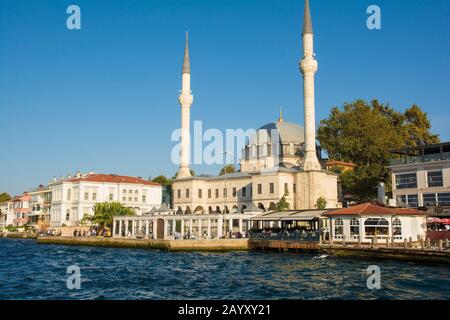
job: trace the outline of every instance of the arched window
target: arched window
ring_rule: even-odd
[[[402,234],[401,221],[397,218],[395,218],[392,223],[393,233],[394,239],[402,239]]]
[[[365,222],[364,224],[366,237],[383,236],[388,236],[389,234],[389,221],[383,218],[368,218]]]
[[[334,234],[335,238],[342,238],[344,233],[343,226],[343,220],[339,218],[338,217],[335,221],[334,230]]]
[[[350,235],[357,238],[359,236],[360,228],[360,224],[358,219],[356,218],[352,218],[350,222]]]

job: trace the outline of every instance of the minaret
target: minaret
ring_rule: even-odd
[[[303,167],[304,171],[321,171],[321,166],[316,155],[316,138],[315,115],[315,104],[314,81],[314,77],[318,67],[318,63],[315,59],[314,55],[313,40],[313,30],[309,4],[309,0],[305,0],[305,5],[302,39],[303,37],[303,57],[300,63],[300,69],[303,75],[304,83],[304,100],[305,134],[305,155]]]
[[[190,80],[191,76],[190,71],[190,65],[188,41],[188,32],[186,32],[186,42],[184,58],[182,69],[182,86],[181,93],[179,97],[179,101],[181,108],[181,137],[180,160],[180,168],[177,175],[177,178],[182,178],[191,177],[189,165],[190,153],[190,108],[193,102],[193,96],[190,89]]]

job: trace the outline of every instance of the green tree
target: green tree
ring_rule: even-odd
[[[323,197],[319,197],[316,202],[316,208],[322,210],[326,209],[327,205],[327,200]]]
[[[353,162],[356,166],[353,172],[340,173],[343,191],[356,196],[361,200],[370,200],[376,196],[376,189],[379,181],[385,181],[388,191],[390,186],[389,172],[387,168],[390,157],[389,150],[410,146],[414,146],[439,142],[439,137],[431,133],[431,125],[426,114],[418,106],[413,106],[402,113],[395,110],[387,104],[380,104],[377,100],[373,100],[370,104],[362,100],[358,100],[352,103],[345,103],[342,109],[336,107],[332,108],[329,117],[321,121],[318,131],[318,139],[323,150],[327,152],[331,159]]]
[[[100,203],[96,203],[93,208],[94,214],[90,219],[91,222],[98,225],[103,228],[107,227],[112,229],[113,218],[117,216],[132,216],[136,213],[131,209],[124,206],[118,202],[102,202]]]
[[[231,173],[235,173],[236,171],[235,166],[230,164],[231,165],[227,165],[222,168],[219,174],[220,176],[223,175]]]
[[[286,197],[288,196],[287,192],[279,201],[276,205],[276,209],[279,211],[284,211],[289,209],[290,207],[289,203],[287,202]]]
[[[431,144],[435,144],[440,142],[439,136],[434,134],[430,133],[431,127],[431,123],[426,113],[421,110],[421,108],[416,105],[414,105],[405,111],[405,118],[406,116],[405,125],[405,138],[407,146],[417,146]]]
[[[11,200],[11,196],[8,193],[4,192],[5,193],[1,193],[0,196],[0,203],[5,202]]]
[[[164,191],[163,196],[163,201],[167,202],[171,206],[173,205],[172,192],[173,188],[172,187],[173,183],[173,179],[169,179],[165,176],[163,175],[159,175],[151,181],[159,184],[163,186]]]
[[[160,175],[151,180],[152,182],[157,183],[163,186],[172,185],[172,180],[167,178],[166,176],[162,175]]]

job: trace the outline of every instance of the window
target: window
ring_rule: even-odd
[[[269,185],[270,193],[273,194],[274,192],[274,183],[270,183]]]
[[[443,175],[442,170],[438,171],[431,171],[433,172],[428,171],[427,174],[427,179],[428,187],[442,187],[443,185]]]
[[[450,193],[438,193],[438,205],[441,206],[450,206]]]
[[[138,202],[138,198],[136,196],[134,199],[134,202]]]
[[[242,190],[241,194],[242,192],[242,197],[246,197],[246,187],[244,187],[243,186]]]
[[[289,183],[284,183],[284,193],[287,194],[289,193],[288,184]]]
[[[92,200],[96,201],[95,200],[97,199],[97,195],[98,194],[94,193],[92,195]]]
[[[135,194],[138,194],[138,190],[135,190]]]
[[[198,198],[201,199],[202,197],[202,189],[198,189]]]
[[[114,197],[112,193],[110,193],[109,196],[109,201],[113,201]]]
[[[66,219],[67,221],[70,220],[70,210],[68,210],[70,209],[66,210]]]
[[[334,227],[335,232],[335,236],[339,236],[342,237],[343,235],[343,220],[339,218],[335,220],[335,229]]]
[[[215,189],[215,197],[218,198],[219,198],[219,189]]]
[[[225,187],[223,190],[223,197],[226,198],[227,198],[227,190]]]
[[[355,237],[358,236],[359,236],[359,220],[355,218],[352,218],[350,222],[350,235]]]
[[[179,188],[177,191],[177,198],[180,199],[181,197],[181,191]]]
[[[295,195],[296,191],[296,184],[293,184],[293,192]]]
[[[186,189],[186,198],[189,198],[190,196],[190,190],[188,189]]]
[[[122,201],[125,202],[126,202],[126,197],[122,197]]]
[[[262,194],[262,184],[258,184],[257,189],[258,187],[258,194]]]
[[[132,202],[132,197],[129,197],[128,200],[130,202]]]
[[[417,176],[416,172],[411,174],[398,174],[395,176],[396,184],[396,188],[399,189],[413,188],[417,188]]]
[[[398,205],[400,206],[413,208],[417,208],[418,206],[418,196],[417,194],[414,194],[410,195],[401,195],[397,197]]]
[[[234,187],[232,191],[232,196],[235,197],[237,196],[237,189]]]
[[[423,205],[426,206],[435,206],[436,204],[436,194],[432,193],[434,194],[423,194]]]
[[[408,207],[417,208],[419,206],[418,203],[418,195],[416,194],[412,194],[414,195],[407,195],[407,203]]]
[[[71,199],[71,189],[68,189],[67,192],[67,200],[70,201]]]
[[[126,189],[123,189],[123,193],[126,193]]]
[[[389,232],[389,221],[383,218],[368,218],[365,222],[364,224],[365,228],[365,233],[366,237],[381,236],[388,236]]]
[[[84,193],[84,200],[88,200],[89,198],[89,193],[85,192],[87,193]]]
[[[132,192],[132,190],[127,191],[131,194]]]
[[[212,190],[210,189],[208,189],[208,198],[211,198],[212,196]]]
[[[146,195],[142,195],[142,202],[145,203],[146,201]]]
[[[392,223],[393,227],[393,235],[395,239],[402,239],[402,235],[401,222],[397,217],[396,219],[394,219]]]

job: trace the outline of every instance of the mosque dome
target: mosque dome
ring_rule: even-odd
[[[281,144],[288,144],[292,143],[297,144],[301,144],[305,142],[304,133],[304,127],[301,126],[295,123],[281,121],[277,121],[279,122],[270,123],[263,126],[257,130],[257,134],[261,131],[266,131],[268,135],[271,139],[273,133],[277,132]]]
[[[267,124],[259,128],[256,132],[249,140],[243,151],[241,163],[241,171],[253,171],[270,168],[275,166],[294,167],[299,167],[302,162],[305,138],[304,128],[296,123],[284,122],[281,115],[277,122]]]

